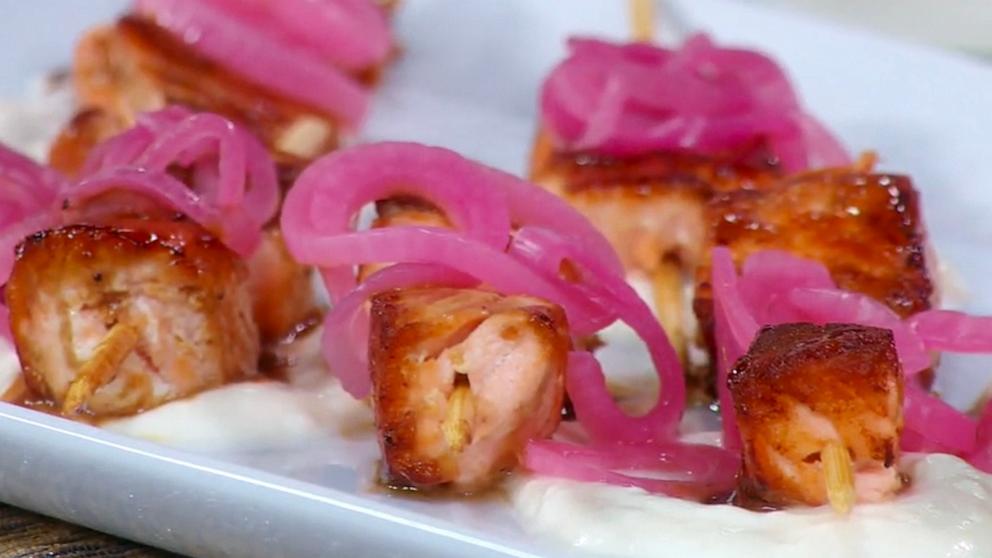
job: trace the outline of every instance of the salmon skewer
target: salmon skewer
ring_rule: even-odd
[[[413,288],[376,295],[371,302],[371,331],[369,353],[373,384],[373,403],[386,480],[391,485],[424,489],[443,487],[466,493],[486,488],[517,465],[527,440],[549,436],[559,424],[564,392],[564,376],[570,340],[562,308],[531,297],[501,295],[481,290],[442,288]]]
[[[198,225],[185,221],[138,218],[116,218],[102,225],[75,225],[37,233],[22,242],[5,294],[11,317],[12,330],[28,389],[68,415],[84,414],[101,417],[131,414],[213,387],[255,374],[259,353],[259,334],[253,318],[247,268],[242,260]]]
[[[856,501],[869,502],[889,498],[902,488],[904,481],[896,466],[899,454],[899,439],[902,428],[902,374],[890,330],[847,324],[785,324],[763,328],[745,356],[739,360],[728,378],[743,444],[743,466],[738,495],[745,505],[769,504],[774,506],[831,504],[838,511],[845,514]]]

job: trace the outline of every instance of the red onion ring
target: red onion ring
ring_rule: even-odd
[[[364,117],[368,104],[368,93],[352,78],[333,66],[311,50],[274,39],[265,29],[274,22],[268,19],[263,25],[252,24],[237,16],[238,11],[228,11],[231,3],[218,1],[158,0],[135,0],[134,9],[140,13],[151,15],[157,24],[168,30],[203,55],[258,85],[326,112],[340,120],[347,128],[357,128]],[[282,7],[275,10],[282,11],[290,8]]]
[[[104,169],[132,165],[152,143],[158,135],[178,124],[195,113],[178,105],[171,105],[157,111],[141,113],[136,117],[136,125],[94,146],[88,154],[81,173],[84,177]]]
[[[54,203],[58,191],[64,184],[64,178],[57,172],[36,162],[0,143],[0,198],[3,202],[3,206],[0,210],[0,227],[5,220],[3,216],[13,207],[20,211],[34,211],[39,208],[46,207]]]
[[[288,248],[295,258],[316,263],[323,258],[318,254],[304,255],[311,238],[338,235],[354,230],[356,213],[366,204],[398,195],[411,195],[423,198],[437,206],[455,227],[469,237],[499,250],[505,249],[510,229],[510,218],[505,191],[506,181],[448,150],[398,142],[386,142],[355,147],[324,156],[309,166],[297,180],[284,203],[281,224]],[[355,278],[352,269],[325,269],[330,296],[335,301],[355,286]]]
[[[278,180],[275,167],[261,143],[243,129],[227,119],[215,114],[203,113],[193,115],[160,132],[158,136],[133,162],[135,166],[151,171],[165,172],[174,162],[189,166],[204,158],[216,160],[218,168],[216,184],[202,188],[201,195],[210,200],[211,204],[223,209],[241,208],[254,221],[260,224],[267,222],[277,211],[279,200]]]

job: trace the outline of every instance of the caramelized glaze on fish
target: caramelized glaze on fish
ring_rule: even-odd
[[[5,294],[10,311],[12,330],[28,388],[69,415],[81,413],[97,416],[127,415],[255,374],[259,353],[259,335],[252,314],[247,270],[243,261],[200,227],[188,221],[120,219],[110,226],[75,225],[37,233],[22,242]]]
[[[902,375],[891,331],[859,325],[833,324],[822,326],[810,324],[785,324],[763,328],[745,356],[736,363],[728,379],[743,443],[743,469],[738,493],[745,504],[770,504],[775,506],[831,504],[845,512],[854,501],[876,501],[891,497],[904,483],[896,467],[902,424]]]
[[[372,298],[370,356],[373,384],[373,403],[387,481],[392,485],[425,489],[448,487],[460,492],[473,492],[485,488],[516,467],[528,439],[550,436],[559,423],[564,393],[564,375],[570,340],[562,308],[531,297],[506,296],[479,290],[442,288],[420,288],[388,292]]]

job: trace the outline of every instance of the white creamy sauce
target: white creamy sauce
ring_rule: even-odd
[[[887,556],[914,558],[992,556],[992,476],[980,472],[953,456],[931,455],[905,459],[914,484],[905,493],[888,503],[856,505],[849,517],[839,517],[828,507],[759,513],[727,505],[707,505],[648,494],[640,489],[542,478],[517,481],[511,488],[511,500],[524,525],[535,534],[549,536],[580,549],[611,556],[634,557],[718,557],[765,558]]]
[[[207,391],[186,399],[172,402],[133,416],[102,423],[103,427],[116,432],[180,448],[214,452],[242,452],[287,447],[299,447],[309,441],[338,437],[349,441],[357,437],[369,438],[374,431],[371,409],[365,402],[356,400],[346,393],[327,369],[319,349],[320,329],[310,333],[290,347],[286,354],[294,363],[288,370],[287,382],[264,380],[235,383]]]
[[[109,430],[179,448],[216,452],[240,451],[297,445],[301,442],[325,437],[329,435],[369,434],[373,427],[370,409],[343,391],[336,380],[328,379],[318,386],[300,387],[273,381],[236,383],[208,391],[188,399],[172,402],[134,416],[114,420],[101,425]]]

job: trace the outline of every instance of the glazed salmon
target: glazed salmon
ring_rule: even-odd
[[[443,288],[418,288],[388,292],[372,298],[369,354],[373,383],[373,404],[387,483],[421,489],[445,487],[465,493],[484,489],[515,468],[528,439],[549,436],[559,424],[564,393],[564,375],[570,343],[564,311],[559,307],[531,297],[501,295],[479,290]]]
[[[301,265],[292,258],[283,240],[281,230],[274,225],[263,230],[261,243],[248,260],[249,284],[252,300],[253,314],[264,344],[270,344],[292,334],[300,325],[321,314],[321,307],[316,297],[313,282],[313,268]]]
[[[590,153],[557,153],[544,133],[536,141],[531,164],[531,180],[564,198],[590,220],[610,241],[629,270],[638,270],[649,273],[667,259],[675,258],[691,271],[698,262],[706,232],[705,203],[718,192],[760,189],[775,181],[780,175],[776,162],[762,142],[746,146],[737,151],[711,157],[679,152],[659,152],[624,158],[601,156]]]
[[[936,292],[931,276],[928,250],[917,193],[907,176],[833,170],[799,175],[766,190],[729,192],[716,197],[709,207],[708,246],[728,246],[738,266],[752,253],[767,249],[785,250],[797,256],[815,260],[825,265],[840,288],[866,294],[882,302],[902,317],[928,309],[936,302]],[[703,334],[709,339],[713,325],[713,310],[708,257],[704,258],[698,268],[694,307]]]
[[[891,496],[903,486],[903,480],[896,467],[902,426],[902,375],[891,331],[858,325],[785,324],[763,328],[745,356],[736,363],[728,379],[743,443],[743,470],[740,478],[739,497],[752,505],[757,502],[778,506],[831,504],[845,512],[854,501],[877,501]]]
[[[19,247],[15,266],[5,290],[15,342],[29,389],[68,415],[83,414],[99,417],[132,414],[215,386],[254,375],[259,357],[259,334],[252,315],[252,301],[245,263],[203,229],[187,220],[118,219],[105,226],[77,225],[40,232],[26,239]]]
[[[69,178],[79,178],[91,150],[100,143],[118,134],[128,127],[127,121],[122,117],[113,114],[102,108],[90,107],[78,111],[59,133],[49,148],[48,164]]]

